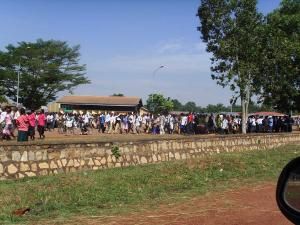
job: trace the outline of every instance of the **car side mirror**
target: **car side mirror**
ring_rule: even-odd
[[[281,211],[289,220],[295,224],[300,224],[300,157],[294,159],[287,164],[282,171],[278,180],[276,194],[276,199],[278,206]]]

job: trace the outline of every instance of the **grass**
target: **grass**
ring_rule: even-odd
[[[170,162],[150,165],[94,171],[24,179],[12,181],[0,181],[0,224],[23,224],[35,222],[42,220],[69,218],[73,216],[110,215],[141,209],[147,207],[154,207],[163,202],[175,201],[210,192],[222,190],[251,182],[270,181],[275,181],[284,165],[291,159],[299,155],[298,146],[286,146],[266,151],[252,151],[240,153],[226,153],[185,161]],[[24,207],[32,208],[30,213],[22,217],[12,216],[12,211]]]

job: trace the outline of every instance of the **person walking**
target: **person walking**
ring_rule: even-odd
[[[131,133],[129,132],[134,133],[135,131],[135,116],[133,112],[132,111],[128,118],[128,132]]]
[[[229,126],[228,125],[228,120],[226,116],[224,116],[221,124],[222,132],[222,134],[228,134],[229,133],[228,130]]]
[[[41,139],[43,138],[44,140],[45,136],[44,134],[45,124],[45,116],[44,111],[42,108],[39,114],[37,119],[38,123],[38,130],[40,138]]]
[[[215,125],[214,116],[212,113],[208,118],[207,126],[208,130],[208,133],[214,133],[215,131]]]
[[[195,134],[194,128],[193,124],[194,126],[194,114],[191,112],[190,112],[187,118],[187,134]]]
[[[121,122],[122,116],[120,113],[116,115],[115,120],[115,125],[113,133],[117,133],[118,134],[122,133],[121,128]]]
[[[5,137],[3,131],[5,126],[5,122],[6,114],[7,114],[6,112],[6,108],[2,107],[0,110],[0,135],[1,139],[4,139]]]
[[[6,108],[5,121],[5,125],[3,131],[3,138],[10,141],[11,137],[15,138],[13,131],[13,118],[11,112],[11,108],[7,107],[9,108]]]
[[[138,114],[136,115],[135,126],[135,132],[138,134],[142,133],[141,132],[142,121],[142,117]]]
[[[14,130],[17,129],[16,122],[17,119],[20,115],[20,113],[17,107],[13,107],[12,111],[11,112],[12,122],[13,126],[12,129],[12,133],[14,133]]]
[[[182,113],[181,115],[180,126],[180,132],[178,133],[182,134],[186,134],[187,129],[186,128],[188,120],[187,115]]]
[[[52,113],[48,113],[46,117],[47,125],[48,126],[46,126],[48,131],[51,131],[52,127],[52,125],[54,118]]]
[[[104,133],[105,131],[105,115],[102,113],[101,112],[99,119],[99,134],[100,132]]]
[[[127,113],[123,116],[122,121],[122,132],[126,133],[127,135],[128,131],[128,114]]]
[[[105,116],[105,131],[107,134],[110,128],[110,113],[107,113],[106,111]]]
[[[268,118],[268,132],[271,133],[272,133],[273,129],[273,118],[274,117],[270,116]]]
[[[35,111],[33,110],[31,110],[31,113],[27,116],[29,121],[29,124],[28,135],[32,141],[33,140],[35,139],[35,134],[36,118]]]
[[[160,122],[160,134],[163,135],[165,134],[165,128],[166,118],[162,113],[162,116],[161,114],[159,118]]]
[[[21,108],[20,111],[20,115],[16,120],[16,125],[18,130],[18,134],[17,141],[19,142],[23,142],[28,141],[28,135],[29,121],[24,108]]]

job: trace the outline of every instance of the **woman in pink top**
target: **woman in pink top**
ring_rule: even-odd
[[[41,140],[41,138],[45,138],[44,132],[45,122],[45,117],[44,110],[42,109],[38,116],[37,120],[38,122],[38,130],[40,138]]]
[[[20,110],[20,116],[16,119],[16,123],[18,130],[18,136],[17,141],[20,142],[28,141],[28,135],[29,121],[27,115],[25,114],[25,110],[26,109],[22,108]]]
[[[34,140],[35,138],[35,134],[36,118],[35,111],[33,110],[31,110],[31,112],[28,116],[29,124],[28,135],[29,135],[31,140]]]

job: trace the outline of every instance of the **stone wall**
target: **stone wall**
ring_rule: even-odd
[[[49,143],[45,142],[41,143],[7,143],[0,145],[0,180],[64,173],[73,172],[81,170],[96,170],[105,168],[122,167],[141,164],[154,163],[165,161],[178,160],[199,157],[206,154],[211,154],[225,152],[234,152],[250,150],[265,150],[285,144],[294,143],[300,143],[300,135],[296,134],[283,134],[275,135],[251,135],[245,136],[241,135],[231,136],[218,136],[206,137],[196,136],[177,139],[142,140],[133,142],[113,142],[107,143],[99,141],[90,143]],[[120,153],[120,157],[116,159],[117,154]],[[111,150],[115,148],[115,153]]]

